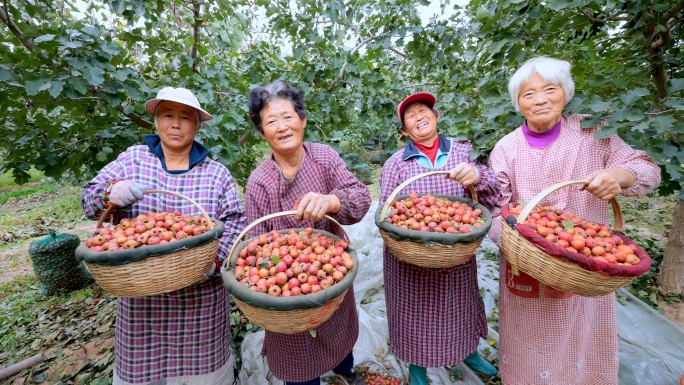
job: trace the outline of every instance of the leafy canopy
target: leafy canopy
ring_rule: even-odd
[[[60,8],[49,2],[13,0],[0,7],[0,124],[2,168],[12,170],[17,181],[26,182],[31,165],[52,177],[79,181],[89,178],[131,144],[141,143],[140,135],[154,131],[143,105],[161,87],[171,85],[191,88],[215,118],[204,126],[198,137],[242,184],[267,150],[247,119],[247,99],[250,88],[283,78],[305,92],[308,114],[307,138],[354,150],[371,137],[392,147],[397,145],[396,104],[409,93],[421,90],[436,93],[443,116],[439,128],[445,134],[473,141],[473,156],[486,155],[496,141],[523,122],[506,95],[507,79],[524,60],[541,54],[572,61],[577,92],[567,112],[590,114],[586,127],[605,119],[610,125],[596,135],[620,134],[630,145],[650,153],[663,171],[662,193],[680,190],[684,180],[682,142],[684,100],[681,53],[684,0],[575,0],[571,1],[473,0],[465,8],[443,2],[443,16],[422,24],[418,9],[428,0],[334,1],[302,0],[294,7],[290,0],[220,1],[156,1],[128,0],[90,1],[84,16],[72,0],[65,0]]]

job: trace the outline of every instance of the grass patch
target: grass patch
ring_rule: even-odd
[[[12,189],[18,187],[14,180],[14,178],[11,171],[0,175],[0,190],[8,189],[8,188]],[[28,174],[30,175],[30,179],[28,183],[39,182],[44,176],[43,172],[32,168],[28,170]]]
[[[29,193],[31,189],[19,191],[27,191],[23,199],[11,200],[6,203],[0,213],[0,226],[8,226],[10,231],[19,227],[31,225],[32,226],[40,225],[45,226],[50,226],[82,219],[84,215],[83,210],[80,204],[80,199],[82,191],[80,187],[68,186],[58,186],[44,186],[45,191]]]
[[[58,191],[64,187],[53,183],[50,184],[44,184],[37,187],[31,187],[23,189],[17,190],[8,191],[0,194],[0,204],[4,203],[11,199],[20,199],[28,197],[40,193],[51,192]]]

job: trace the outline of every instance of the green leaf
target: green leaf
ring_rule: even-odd
[[[649,296],[649,300],[653,303],[655,304],[657,301],[657,294],[655,293],[651,293]]]
[[[268,268],[268,264],[269,260],[273,257],[266,257],[266,259],[265,257],[259,265],[258,263],[258,267],[261,268]]]
[[[15,78],[15,74],[11,71],[0,69],[0,81],[4,81],[5,82]]]
[[[48,35],[43,35],[34,39],[34,42],[37,43],[48,41],[52,41],[54,39],[55,35],[51,34],[46,34]]]
[[[100,28],[93,26],[86,26],[82,28],[81,31],[91,36],[95,37],[99,37]]]
[[[595,96],[589,103],[589,107],[593,112],[597,113],[602,112],[606,110],[610,107],[610,103],[604,101],[599,98],[599,97]]]
[[[666,100],[665,99],[664,105],[668,106],[680,111],[684,109],[684,99],[678,98],[673,98],[671,97]],[[3,80],[1,75],[0,80]],[[0,75],[2,73],[1,69],[0,71]]]
[[[651,120],[650,126],[654,128],[658,132],[662,132],[660,133],[667,132],[674,125],[676,121],[674,117],[669,115],[665,116],[661,115]]]
[[[501,40],[488,45],[486,51],[492,54],[495,54],[499,52],[503,46],[504,46],[508,43],[508,39],[503,39]]]
[[[87,93],[88,89],[86,81],[81,78],[71,78],[68,83],[72,85],[76,91],[77,91],[83,95]]]
[[[61,93],[63,89],[64,83],[63,81],[52,81],[51,83],[50,92],[49,92],[52,97],[55,98]]]
[[[82,45],[84,44],[79,41],[69,41],[65,39],[59,39],[58,41],[60,42],[63,47],[74,49],[77,48],[84,46]]]
[[[105,52],[111,55],[115,55],[119,53],[120,49],[115,43],[107,41],[102,41],[100,44],[100,48]]]
[[[299,61],[302,57],[304,52],[302,48],[300,46],[296,46],[293,51],[294,58]]]
[[[626,306],[627,300],[627,296],[623,295],[617,295],[616,298],[619,303],[624,306]]]
[[[108,160],[109,158],[109,153],[110,155],[113,151],[114,150],[110,147],[103,147],[100,152],[96,155],[96,157],[100,162],[104,162]]]
[[[666,86],[666,90],[668,94],[671,94],[680,91],[684,88],[684,78],[680,78],[676,79],[671,79],[669,83]]]
[[[312,337],[312,338],[316,338],[316,330],[314,329],[310,329],[309,332]]]
[[[647,89],[643,88],[638,88],[630,90],[625,94],[621,95],[620,98],[626,106],[627,105],[628,105],[639,99],[644,96],[649,95],[650,93]]]
[[[597,139],[604,139],[609,137],[610,136],[617,135],[617,128],[614,126],[605,126],[600,129],[595,131],[594,134],[594,138]]]
[[[569,219],[565,219],[563,222],[563,228],[566,229],[570,229],[575,227],[574,223]]]
[[[97,86],[103,82],[104,80],[103,76],[104,70],[98,67],[91,66],[87,66],[83,68],[83,75],[86,81],[93,86]]]
[[[42,91],[50,89],[51,83],[49,78],[41,78],[39,79],[26,81],[25,86],[26,94],[30,96],[35,95]]]
[[[280,262],[281,262],[281,258],[280,258],[276,256],[271,256],[270,258],[272,263],[274,264],[272,265],[275,265]]]

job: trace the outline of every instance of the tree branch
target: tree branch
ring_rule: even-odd
[[[28,51],[33,53],[35,45],[33,39],[24,39],[21,31],[17,25],[10,19],[9,10],[6,14],[6,10],[0,9],[0,20],[8,27],[10,31],[20,42]],[[42,50],[36,53],[38,58],[45,61],[50,61],[46,54]],[[53,66],[56,65],[53,61]]]
[[[35,45],[32,39],[24,39],[22,32],[9,18],[9,13],[7,13],[0,7],[0,20],[9,28],[12,33],[30,53],[34,53]],[[115,108],[134,122],[144,128],[152,128],[153,124],[143,117],[134,113],[125,113],[122,105],[115,107]],[[58,68],[58,63],[48,57],[42,50],[35,54],[42,60],[47,61],[54,68]],[[97,90],[93,86],[88,86],[88,93],[96,97]],[[106,100],[99,98],[99,99],[109,104]]]
[[[337,78],[325,89],[327,92],[331,92],[335,85],[340,82],[345,72],[348,65],[348,59],[343,64],[343,65]],[[366,44],[374,40],[376,40],[382,37],[382,35],[376,35],[378,36],[373,36],[366,39],[361,42],[355,47],[352,50],[349,55],[350,58],[362,47]]]
[[[669,10],[663,14],[662,24],[667,25],[667,22],[684,8],[684,0],[680,0],[678,3]]]
[[[656,112],[645,112],[646,115],[657,116],[666,113],[677,111],[676,109],[670,109],[668,110],[664,110]]]
[[[682,18],[675,19],[668,23],[669,28],[671,28],[675,26],[676,24],[681,22],[684,21],[684,17],[680,17]]]
[[[154,127],[153,123],[141,116],[134,113],[125,113],[123,105],[118,106],[114,108],[119,111],[121,113],[129,118],[129,119],[143,128],[150,129],[154,128]]]
[[[663,32],[658,34],[658,38],[653,41],[650,45],[650,49],[655,51],[659,51],[659,50],[667,45],[671,39],[671,35],[668,29],[667,29]]]
[[[390,47],[390,50],[405,58],[408,58],[408,55],[400,51],[399,50],[394,48],[395,47]]]
[[[255,131],[256,130],[248,129],[247,131],[240,136],[238,140],[239,144],[243,144],[252,134],[253,136],[253,131]]]
[[[662,64],[662,56],[659,52],[655,53],[651,52],[648,56],[648,60],[651,68],[650,71],[652,77],[652,81],[656,87],[658,94],[661,100],[667,98],[667,92],[665,86],[667,80],[667,76],[664,68]]]
[[[192,72],[195,73],[197,72],[197,55],[199,40],[199,28],[198,21],[200,18],[200,4],[193,1],[192,5],[193,5],[193,38],[194,42],[191,49],[191,56],[193,61],[192,68]]]
[[[604,19],[598,19],[589,14],[583,9],[581,7],[577,7],[577,8],[589,21],[603,25],[604,25],[611,21],[628,21],[629,19],[628,17],[620,16],[619,17],[620,13],[617,13]]]
[[[440,82],[431,82],[419,84],[403,86],[402,89],[414,88],[418,87],[429,86],[440,86],[444,85],[444,81]]]

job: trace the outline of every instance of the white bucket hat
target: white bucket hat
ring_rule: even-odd
[[[184,88],[165,87],[160,90],[155,98],[146,102],[145,107],[148,113],[154,116],[158,104],[165,100],[180,103],[196,109],[200,112],[200,121],[205,121],[210,120],[214,117],[200,107],[200,103],[194,94],[190,91]]]

